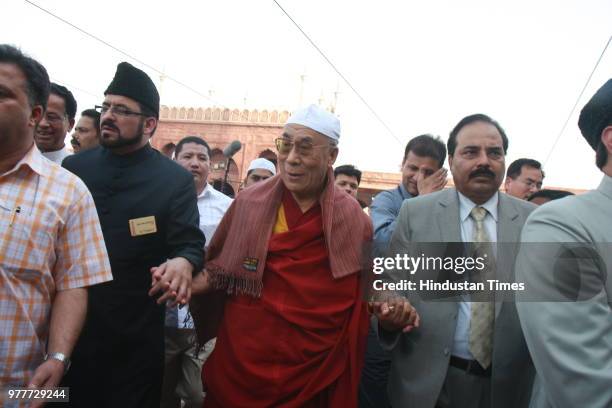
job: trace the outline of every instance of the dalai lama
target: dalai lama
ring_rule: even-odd
[[[203,380],[206,393],[204,407],[356,407],[357,390],[368,325],[368,318],[359,283],[363,245],[371,239],[371,222],[354,199],[334,185],[332,166],[338,154],[340,123],[335,116],[313,104],[294,113],[289,119],[280,138],[276,139],[280,174],[243,191],[228,210],[210,244],[205,272],[194,278],[193,291],[192,308],[200,342],[217,335],[216,347],[203,368]]]

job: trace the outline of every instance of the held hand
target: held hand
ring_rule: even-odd
[[[401,330],[405,333],[409,332],[415,328],[418,328],[420,323],[420,318],[415,308],[404,297],[394,297],[384,302],[372,302],[371,305],[373,312],[377,318],[379,323],[382,328],[388,331],[392,331]]]
[[[444,188],[447,183],[447,171],[445,168],[441,168],[435,172],[428,177],[424,177],[420,171],[417,175],[417,188],[419,195],[423,195],[438,191]]]
[[[163,293],[157,301],[158,305],[171,300],[167,307],[174,307],[179,304],[184,305],[189,302],[191,295],[191,288],[193,265],[183,257],[178,257],[169,260],[157,267],[151,268],[152,280],[152,286],[149,292],[149,296],[154,296],[158,293]]]
[[[28,388],[39,389],[46,389],[58,386],[64,374],[65,367],[63,362],[51,358],[41,364],[35,371],[33,376],[28,385]],[[44,406],[45,400],[33,401],[30,408],[38,408]]]

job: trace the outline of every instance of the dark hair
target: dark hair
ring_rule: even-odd
[[[184,144],[191,143],[202,145],[206,148],[209,159],[212,159],[211,150],[209,146],[205,140],[198,136],[186,136],[178,142],[175,148],[174,153],[175,157],[177,157],[182,149]]]
[[[608,158],[608,154],[606,146],[602,143],[600,143],[596,151],[596,164],[599,169],[601,169],[607,164]]]
[[[504,155],[507,154],[508,146],[508,139],[503,128],[499,124],[499,123],[488,116],[484,114],[474,114],[465,117],[459,121],[459,122],[453,129],[450,133],[449,138],[447,142],[447,147],[449,156],[454,156],[455,151],[457,144],[457,136],[461,129],[466,126],[475,122],[482,122],[490,124],[496,127],[502,138],[503,149],[504,151]]]
[[[446,156],[446,148],[440,138],[429,134],[423,134],[411,139],[406,146],[403,161],[405,161],[409,152],[411,152],[420,157],[429,157],[437,160],[440,168],[443,166]]]
[[[159,114],[157,113],[147,106],[139,102],[137,102],[138,105],[141,112],[144,116],[142,117],[143,119],[147,117],[154,117],[159,120]],[[157,124],[156,126],[151,133],[151,137],[153,136],[157,128]]]
[[[72,93],[65,87],[55,83],[51,83],[50,88],[50,94],[56,95],[60,97],[64,100],[65,106],[65,111],[67,115],[70,120],[74,120],[76,115],[77,109],[77,103]]]
[[[608,155],[607,148],[600,140],[598,146],[596,150],[596,166],[601,170],[607,163],[608,159]],[[606,125],[602,129],[602,133],[605,128],[612,125],[612,115],[608,121]],[[601,134],[599,137],[601,138]]]
[[[29,102],[31,106],[40,105],[46,110],[50,87],[50,82],[48,74],[44,66],[30,57],[24,54],[18,49],[12,46],[5,44],[0,44],[0,63],[14,64],[20,69],[26,78],[27,87],[26,90]]]
[[[94,126],[99,136],[100,134],[100,120],[101,114],[94,109],[87,109],[81,112],[81,116],[85,116],[91,118],[94,122]]]
[[[536,160],[527,158],[521,158],[512,162],[509,166],[506,173],[506,177],[510,177],[511,179],[515,179],[521,174],[523,166],[531,167],[537,169],[541,171],[543,178],[544,176],[544,172],[540,162]]]
[[[334,170],[334,177],[336,177],[340,174],[343,174],[350,177],[354,177],[358,180],[357,181],[358,186],[360,184],[362,172],[356,168],[352,165],[343,165],[336,167]]]
[[[536,192],[529,196],[528,201],[532,201],[536,198],[547,198],[551,200],[555,200],[563,198],[569,196],[574,195],[574,193],[568,191],[560,190],[544,189]]]

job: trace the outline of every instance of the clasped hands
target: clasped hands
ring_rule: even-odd
[[[159,293],[162,295],[157,299],[157,303],[161,304],[168,301],[167,307],[171,308],[180,305],[185,305],[189,303],[192,294],[206,293],[210,288],[207,271],[203,270],[192,279],[193,273],[193,267],[191,263],[184,258],[178,257],[169,260],[157,267],[153,267],[150,271],[152,277],[151,288],[149,292],[149,296],[154,296]]]
[[[190,301],[192,289],[192,282],[193,266],[186,258],[178,257],[168,260],[157,267],[151,268],[151,288],[148,293],[150,297],[162,293],[157,300],[157,304],[161,304],[168,302],[167,307],[171,308],[180,305],[186,305]]]
[[[405,334],[420,326],[420,318],[416,310],[407,299],[400,296],[394,296],[382,301],[376,301],[368,303],[372,312],[376,317],[380,326],[385,330],[391,332],[401,330]]]

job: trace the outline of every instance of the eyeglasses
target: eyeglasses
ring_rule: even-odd
[[[529,188],[534,188],[540,189],[542,186],[542,182],[537,182],[527,179],[528,180],[523,180],[519,179],[519,181]]]
[[[56,124],[60,123],[64,120],[66,116],[60,116],[56,114],[52,113],[46,113],[45,115],[45,119],[48,123],[52,124]]]
[[[303,157],[308,157],[312,155],[315,148],[327,147],[331,147],[331,144],[315,145],[309,142],[300,142],[296,143],[289,139],[283,138],[276,138],[275,142],[278,152],[283,155],[288,155],[295,146],[297,154]]]
[[[134,115],[137,116],[148,116],[142,113],[133,111],[123,106],[118,106],[96,105],[94,109],[102,115],[103,115],[109,111],[114,115],[119,116],[123,116],[125,117]]]

